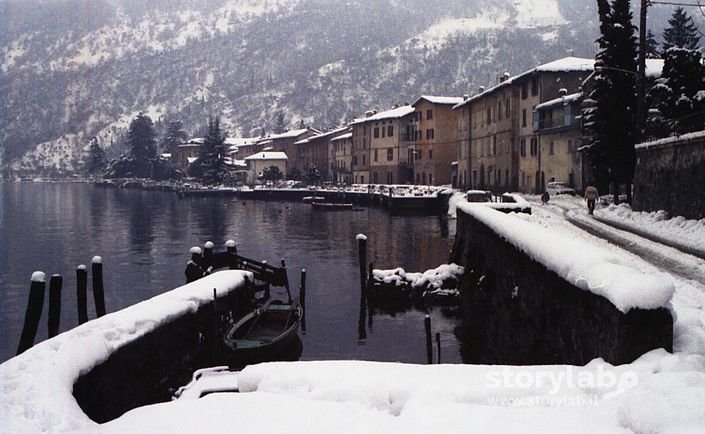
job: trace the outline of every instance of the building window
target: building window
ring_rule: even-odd
[[[357,156],[353,156],[352,161],[352,166],[357,166],[358,162],[357,164]]]
[[[379,138],[379,128],[377,127],[375,127],[373,131],[373,137],[375,138]]]
[[[536,156],[538,153],[538,142],[537,138],[533,137],[530,142],[530,148],[531,156]]]
[[[375,148],[373,156],[374,154],[374,157],[373,158],[376,163],[378,160],[378,150],[376,149]]]
[[[522,157],[526,157],[526,141],[525,139],[521,139],[520,142],[520,154]]]
[[[549,144],[549,155],[554,155],[555,153],[555,148],[554,141],[551,141]]]
[[[433,185],[433,175],[429,173],[428,177],[429,183],[429,185]]]
[[[498,120],[502,120],[503,112],[502,107],[502,103],[501,100],[498,104]]]
[[[508,98],[506,99],[505,108],[505,116],[508,120],[510,117],[510,99]]]
[[[526,109],[522,109],[522,127],[527,127],[527,114]]]
[[[434,139],[434,129],[432,128],[427,130],[426,131],[426,139]]]
[[[570,138],[567,142],[567,152],[570,153],[574,152],[573,147],[573,142]]]
[[[524,82],[522,85],[521,90],[521,99],[527,99],[528,95],[528,83]]]
[[[486,112],[486,117],[487,125],[490,125],[492,121],[492,109],[491,107],[487,107]]]
[[[538,81],[536,77],[533,77],[531,81],[531,92],[532,96],[534,96],[538,95]]]
[[[388,148],[387,151],[387,161],[393,161],[394,156],[393,155],[393,148]]]
[[[433,111],[432,109],[428,109],[426,112],[426,116],[427,120],[432,120],[433,118]]]
[[[362,164],[363,166],[366,165],[366,157],[363,153],[362,158]]]
[[[387,134],[389,137],[393,137],[394,133],[394,129],[393,125],[389,125],[387,128]]]
[[[422,134],[423,131],[420,129],[418,130],[416,130],[416,136],[415,140],[421,140]]]
[[[492,155],[497,155],[497,138],[498,137],[494,136],[492,138]]]
[[[382,137],[384,138],[386,135],[386,129],[383,125],[381,128]]]
[[[434,151],[430,150],[429,151],[429,160],[432,159],[433,155],[432,152]]]

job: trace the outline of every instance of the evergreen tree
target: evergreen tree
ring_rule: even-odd
[[[661,54],[659,50],[659,45],[655,37],[655,34],[649,29],[647,33],[645,44],[645,52],[646,58],[651,59],[656,59],[661,58]]]
[[[96,174],[104,171],[107,165],[107,161],[105,153],[99,144],[97,138],[94,137],[91,141],[89,146],[88,155],[85,162],[84,167],[86,173],[90,175]]]
[[[226,161],[225,148],[225,137],[221,131],[219,117],[214,118],[209,118],[208,125],[208,133],[205,138],[199,157],[192,165],[190,170],[192,175],[200,179],[204,184],[211,185],[221,184],[229,179],[229,167]]]
[[[670,26],[664,30],[663,37],[663,50],[664,54],[670,47],[679,47],[693,50],[698,48],[700,38],[697,28],[692,19],[685,11],[682,7],[678,7],[674,12],[668,22]]]
[[[135,119],[131,122],[128,133],[128,147],[133,164],[133,170],[132,175],[138,177],[150,177],[153,165],[157,157],[155,136],[153,128],[153,123],[150,117],[140,112]]]
[[[166,132],[160,144],[161,150],[164,152],[169,152],[174,153],[177,147],[187,139],[187,134],[183,129],[182,122],[179,120],[168,121]]]
[[[635,28],[632,23],[629,0],[614,0],[611,5],[607,0],[598,0],[601,36],[598,40],[599,50],[596,56],[595,71],[590,82],[583,111],[585,134],[588,138],[586,153],[591,163],[594,180],[603,191],[608,185],[614,187],[620,184],[627,184],[628,197],[634,171],[635,117],[636,98],[635,91],[637,65]],[[612,189],[616,196],[616,188]]]
[[[319,183],[322,178],[321,174],[319,170],[316,166],[311,166],[308,170],[306,174],[306,180],[308,184],[315,185]]]
[[[675,132],[680,134],[705,129],[705,67],[702,62],[702,56],[699,50],[681,48],[673,46],[666,51],[662,76],[658,79],[651,92],[654,96],[661,116],[666,127],[663,132]]]
[[[273,133],[278,134],[284,133],[287,129],[285,115],[280,109],[276,114],[274,122],[273,130]]]
[[[262,176],[264,180],[269,181],[277,181],[282,179],[283,175],[280,170],[279,167],[273,165],[269,167],[264,169],[263,172]]]

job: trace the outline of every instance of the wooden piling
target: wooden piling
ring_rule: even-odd
[[[46,274],[40,271],[36,271],[32,275],[29,297],[22,331],[17,351],[18,355],[22,353],[33,346],[40,320],[44,302],[46,282],[45,283]]]
[[[303,333],[307,332],[306,331],[306,311],[307,313],[306,304],[306,270],[302,268],[301,275],[299,293],[300,302],[303,312],[301,322],[301,328]]]
[[[88,321],[87,306],[87,270],[85,265],[79,265],[76,270],[77,292],[77,308],[79,325]]]
[[[287,293],[288,301],[290,305],[292,300],[291,294],[288,276],[285,260],[282,257],[281,262],[281,267],[283,271],[284,275],[284,286]]]
[[[427,363],[432,365],[433,361],[432,341],[431,328],[431,320],[430,315],[426,315],[424,321],[425,327],[426,341]]]
[[[237,249],[236,244],[234,240],[230,239],[231,240],[227,240],[225,244],[227,253],[232,256],[229,260],[229,269],[237,269]]]
[[[217,352],[218,346],[217,344],[219,340],[218,327],[218,318],[217,295],[217,289],[213,287],[212,319],[212,341],[211,339],[212,348],[211,348],[213,360],[217,360]]]
[[[48,337],[51,338],[59,334],[60,322],[61,302],[62,280],[62,276],[55,274],[50,279],[49,301],[48,320]]]
[[[203,264],[202,266],[204,270],[206,270],[213,265],[213,253],[214,245],[211,241],[207,241],[204,245],[203,254]]]
[[[361,341],[366,339],[366,329],[365,324],[366,320],[367,308],[366,296],[367,290],[367,263],[366,259],[367,241],[367,237],[363,234],[358,234],[356,238],[358,242],[359,266],[360,272],[360,286],[361,290],[360,295],[360,304],[358,328],[358,334]]]
[[[440,334],[438,331],[435,335],[436,339],[437,349],[437,364],[441,364],[441,347]]]
[[[103,280],[103,270],[102,259],[99,255],[92,258],[92,276],[93,292],[95,305],[96,317],[103,317],[106,313]]]

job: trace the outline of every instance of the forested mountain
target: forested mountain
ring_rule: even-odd
[[[385,109],[396,103],[411,102],[421,94],[459,95],[476,92],[479,86],[493,84],[504,71],[514,74],[559,57],[570,55],[593,57],[598,29],[595,2],[580,0],[248,0],[0,0],[0,147],[0,164],[15,160],[15,168],[33,172],[68,172],[75,169],[94,135],[110,155],[119,143],[131,119],[140,111],[152,116],[159,131],[160,120],[179,119],[192,135],[205,125],[209,115],[219,115],[229,135],[255,135],[270,131],[279,112],[283,113],[289,125],[301,122],[321,128],[338,125],[372,108]],[[650,25],[659,36],[672,10],[652,9]]]

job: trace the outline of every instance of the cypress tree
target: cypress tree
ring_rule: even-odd
[[[84,165],[84,168],[87,174],[92,175],[101,172],[105,169],[107,165],[107,161],[105,153],[99,144],[97,138],[94,137],[91,141],[89,146],[88,155]]]
[[[665,132],[674,132],[680,134],[705,129],[705,67],[702,63],[702,56],[699,50],[681,48],[673,46],[666,51],[662,74],[652,89],[652,93],[656,95],[658,109],[664,120],[666,127]]]
[[[151,168],[157,157],[155,136],[153,128],[153,123],[150,117],[140,112],[135,119],[131,122],[128,133],[128,146],[131,158],[134,164],[134,168],[133,175],[139,177],[149,177],[151,174]]]
[[[583,112],[585,134],[588,138],[586,153],[591,164],[594,180],[603,190],[609,185],[613,187],[625,183],[629,201],[634,168],[635,118],[636,97],[635,93],[637,65],[635,27],[632,23],[629,0],[614,0],[611,5],[607,0],[598,0],[601,36],[598,40],[599,50],[596,56],[595,71],[589,84],[589,89]],[[612,188],[613,193],[617,196],[616,188]]]
[[[651,59],[656,59],[661,58],[661,54],[659,50],[659,45],[657,41],[654,33],[649,29],[647,33],[645,44],[645,52],[646,58]]]
[[[191,168],[192,175],[200,178],[203,183],[209,185],[221,184],[229,178],[229,169],[226,162],[225,147],[225,137],[221,131],[219,117],[209,118],[208,125],[208,132],[206,136],[198,159],[193,164]]]

